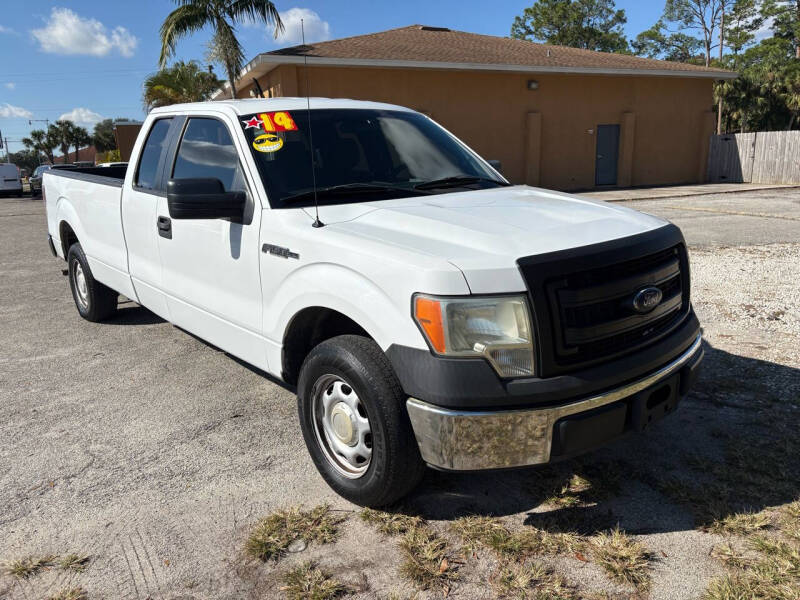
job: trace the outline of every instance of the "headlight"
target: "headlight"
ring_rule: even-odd
[[[414,316],[430,345],[437,354],[451,356],[480,356],[486,358],[503,378],[535,375],[533,337],[525,296],[475,297],[461,297],[443,298],[416,294],[414,298]]]

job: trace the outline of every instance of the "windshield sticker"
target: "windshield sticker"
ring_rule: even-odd
[[[253,148],[257,151],[263,153],[271,153],[280,150],[283,145],[283,140],[274,133],[267,133],[256,136],[252,144]]]
[[[266,132],[296,131],[298,129],[290,113],[286,111],[277,111],[279,112],[261,113],[246,120],[242,120],[246,130],[253,128],[258,129],[262,129]]]

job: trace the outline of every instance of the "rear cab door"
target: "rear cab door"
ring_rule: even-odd
[[[162,270],[158,245],[158,227],[157,212],[159,200],[166,197],[166,188],[163,175],[170,143],[181,124],[181,118],[167,115],[156,115],[146,121],[132,154],[133,158],[129,166],[122,198],[122,220],[128,254],[128,268],[138,302],[163,318],[169,319],[166,297],[162,290]]]

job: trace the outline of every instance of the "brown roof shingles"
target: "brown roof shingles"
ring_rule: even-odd
[[[302,46],[297,46],[271,51],[267,55],[328,58],[476,64],[483,65],[502,65],[554,69],[580,69],[682,72],[730,77],[734,74],[729,71],[682,63],[663,61],[627,55],[592,51],[569,47],[540,44],[523,40],[470,33],[418,25]]]

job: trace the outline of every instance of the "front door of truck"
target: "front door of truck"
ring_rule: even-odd
[[[171,219],[166,197],[160,199],[158,206],[158,242],[162,268],[162,287],[166,294],[171,321],[226,351],[266,370],[265,343],[261,335],[262,309],[258,246],[261,211],[257,200],[249,190],[243,168],[239,159],[240,152],[223,117],[191,116],[185,120],[178,141],[170,152],[175,158],[168,164],[164,179],[218,178],[226,191],[243,191],[247,193],[247,204],[241,219]]]
[[[122,221],[128,256],[128,268],[138,302],[163,318],[169,318],[165,296],[161,290],[162,272],[158,246],[156,226],[158,202],[166,194],[162,176],[172,127],[177,124],[173,118],[167,117],[152,121],[136,162],[129,167],[134,170],[132,179],[126,185],[122,195]]]

